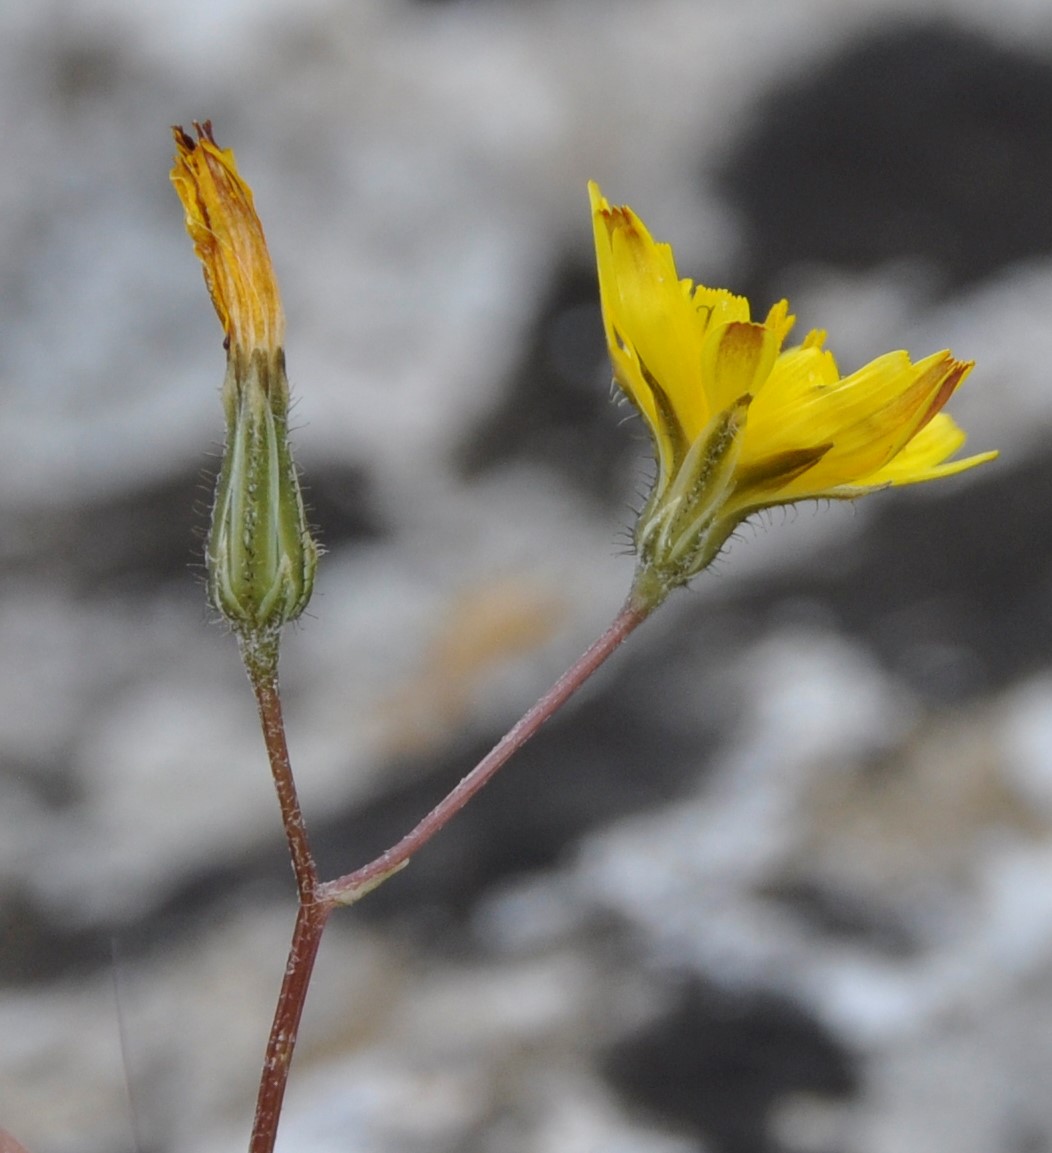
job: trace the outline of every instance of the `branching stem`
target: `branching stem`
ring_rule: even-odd
[[[298,798],[288,753],[278,685],[276,638],[258,646],[242,645],[242,655],[256,697],[263,735],[277,792],[300,900],[294,933],[265,1056],[249,1153],[273,1153],[296,1037],[317,953],[329,915],[337,905],[351,905],[406,865],[412,856],[436,835],[569,698],[600,667],[649,614],[653,606],[631,597],[605,631],[453,790],[402,839],[372,861],[353,872],[320,884]]]
[[[409,859],[449,822],[466,804],[608,658],[648,615],[648,609],[638,607],[630,601],[622,609],[605,631],[555,683],[458,785],[401,840],[372,861],[351,873],[320,885],[319,896],[324,900],[339,904],[351,904],[408,863]]]

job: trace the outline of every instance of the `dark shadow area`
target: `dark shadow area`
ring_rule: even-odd
[[[171,582],[188,581],[188,569],[197,570],[203,579],[204,543],[210,515],[213,477],[198,469],[193,468],[132,488],[59,508],[45,507],[6,514],[0,527],[3,568],[10,574],[40,571],[41,576],[70,585],[79,595],[112,597],[152,589]],[[313,470],[304,492],[310,521],[324,545],[331,548],[350,541],[375,539],[383,535],[383,526],[375,509],[368,479],[359,467],[331,462]]]
[[[604,1059],[604,1073],[626,1100],[652,1118],[661,1118],[670,1128],[698,1136],[713,1153],[780,1153],[785,1148],[770,1134],[771,1113],[784,1096],[797,1093],[836,1099],[857,1093],[860,1077],[853,1058],[818,1022],[795,1003],[778,995],[753,991],[736,993],[692,978],[682,990],[675,1006],[661,1019],[616,1045]]]
[[[859,945],[869,952],[897,960],[916,955],[922,946],[915,933],[890,906],[882,909],[870,898],[862,899],[848,888],[839,888],[824,879],[786,878],[765,888],[760,895],[790,911],[795,922],[813,931],[816,937],[849,945]]]
[[[682,627],[689,633],[693,616],[712,627],[711,614],[731,612],[747,631],[743,642],[763,633],[784,619],[786,607],[806,601],[820,605],[845,634],[861,640],[930,707],[958,704],[996,690],[1046,667],[1052,647],[1052,538],[1041,529],[1052,517],[1052,457],[1043,455],[1008,468],[1000,461],[986,467],[981,479],[943,483],[918,496],[892,492],[869,498],[870,522],[848,552],[830,553],[831,566],[817,565],[805,574],[752,581],[716,604],[686,611]]]
[[[781,296],[780,273],[798,262],[818,262],[860,270],[903,257],[923,257],[947,290],[988,276],[1010,263],[1052,251],[1052,215],[1046,193],[1052,179],[1052,63],[946,22],[915,22],[872,34],[826,63],[797,74],[768,93],[719,175],[719,186],[744,219],[750,267],[738,285],[756,300]]]
[[[632,445],[619,425],[636,410],[612,403],[602,384],[611,378],[599,304],[595,266],[584,266],[565,259],[542,301],[531,333],[525,338],[522,359],[510,378],[493,391],[501,399],[487,417],[464,437],[457,456],[462,475],[471,478],[513,461],[532,460],[556,471],[561,478],[606,508],[624,508]],[[644,440],[646,431],[637,425]]]

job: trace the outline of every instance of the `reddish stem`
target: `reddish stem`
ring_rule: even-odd
[[[316,956],[331,909],[355,902],[398,870],[469,801],[569,698],[590,677],[649,614],[652,606],[641,607],[631,597],[605,632],[581,656],[469,774],[406,836],[370,863],[347,875],[320,885],[298,799],[288,754],[278,687],[276,646],[261,653],[243,654],[257,700],[262,729],[279,800],[299,895],[299,907],[285,972],[268,1041],[249,1153],[273,1153],[294,1047]]]
[[[0,1129],[0,1153],[28,1153],[24,1146],[22,1145],[10,1134],[6,1130]]]
[[[249,673],[258,706],[262,730],[277,794],[301,906],[311,905],[315,900],[318,883],[317,870],[299,802],[287,746],[276,669],[276,658],[272,667],[249,667]]]
[[[256,1112],[250,1142],[250,1153],[269,1153],[273,1151],[298,1030],[315,961],[331,906],[317,902],[318,875],[298,797],[287,746],[277,675],[277,641],[242,647],[243,658],[257,701],[262,731],[278,798],[297,888],[299,904],[294,932],[268,1042],[258,1091]]]
[[[274,1146],[298,1030],[315,961],[322,936],[332,906],[312,902],[299,907],[285,972],[268,1041],[258,1094],[249,1153],[272,1153]]]
[[[405,865],[414,854],[445,826],[448,822],[544,724],[646,618],[651,610],[629,599],[607,629],[557,681],[458,785],[401,840],[372,861],[351,873],[318,885],[318,900],[334,904],[352,904]]]

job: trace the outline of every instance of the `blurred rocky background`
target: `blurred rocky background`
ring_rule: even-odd
[[[292,755],[325,872],[346,872],[398,837],[483,753],[614,614],[631,579],[625,536],[650,466],[643,428],[611,400],[597,307],[585,182],[592,177],[675,245],[683,274],[752,293],[758,310],[788,294],[801,328],[824,327],[846,371],[893,347],[921,355],[948,346],[979,364],[952,407],[976,451],[1000,447],[998,463],[938,485],[761,517],[691,592],[680,594],[409,869],[331,926],[308,1008],[278,1148],[288,1153],[1030,1153],[1052,1149],[1052,405],[1052,6],[1027,0],[651,0],[153,0],[3,0],[0,30],[0,1122],[36,1153],[221,1153],[246,1148],[258,1069],[293,918],[294,891],[250,696],[234,646],[202,604],[200,544],[221,426],[222,341],[168,181],[171,124],[210,117],[254,188],[287,304],[298,452],[326,553],[310,617],[285,640],[283,667]]]

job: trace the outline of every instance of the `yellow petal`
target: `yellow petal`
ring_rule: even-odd
[[[675,437],[675,432],[665,427],[667,417],[651,399],[654,381],[667,399],[673,419],[679,419],[684,400],[696,392],[701,337],[690,295],[690,284],[679,280],[669,245],[655,243],[641,220],[628,207],[610,207],[594,184],[590,185],[602,308],[608,347],[625,376],[626,388],[657,436]]]
[[[227,339],[237,348],[248,351],[258,348],[272,351],[284,345],[284,315],[274,272],[250,188],[239,175],[232,149],[220,149],[213,139],[210,122],[196,126],[196,141],[179,127],[173,129],[177,152],[170,178],[184,206],[187,230],[203,266],[206,283]]]
[[[814,415],[813,426],[827,434],[822,439],[832,441],[833,447],[811,473],[794,483],[798,486],[821,489],[865,478],[888,465],[937,413],[971,368],[971,364],[957,361],[944,351],[911,366],[904,353],[886,355],[843,381],[828,393],[828,404]]]
[[[617,381],[638,408],[651,429],[658,450],[659,484],[664,483],[682,460],[693,439],[723,410],[722,397],[714,398],[703,374],[702,353],[708,334],[726,324],[749,321],[748,301],[725,290],[697,286],[678,276],[670,246],[655,242],[644,224],[628,206],[611,207],[594,182],[589,184],[604,327]]]
[[[727,290],[697,285],[691,290],[691,300],[702,335],[711,326],[735,322],[749,322],[751,318],[749,303],[746,298],[735,294]],[[689,280],[682,283],[689,285]]]
[[[749,436],[742,456],[743,466],[756,467],[763,458],[806,447],[830,446],[812,472],[798,475],[782,497],[796,500],[867,476],[886,466],[935,415],[972,367],[942,351],[914,365],[903,351],[886,354],[846,378],[836,379],[834,361],[823,350],[805,347],[782,354],[750,413]]]
[[[992,459],[992,453],[951,461],[965,436],[940,410],[973,366],[944,351],[913,364],[905,352],[892,352],[842,378],[832,355],[824,349],[825,331],[813,329],[797,348],[781,349],[794,320],[784,299],[770,309],[763,323],[751,322],[748,301],[731,293],[679,278],[670,246],[656,243],[630,207],[611,208],[594,183],[590,186],[604,323],[616,378],[650,425],[658,455],[658,477],[635,530],[641,566],[635,595],[650,607],[709,562],[742,519],[760,508],[816,497],[854,497],[877,488],[947,476]]]
[[[752,398],[764,385],[777,356],[778,346],[776,336],[763,325],[736,322],[719,327],[711,332],[704,345],[702,357],[702,376],[709,402],[716,412],[722,412],[745,394]],[[692,422],[685,426],[689,436],[696,431]]]
[[[967,435],[946,413],[939,413],[931,419],[889,463],[864,479],[865,488],[905,485],[956,474],[998,457],[996,451],[978,454],[957,460],[948,459],[964,445]]]

